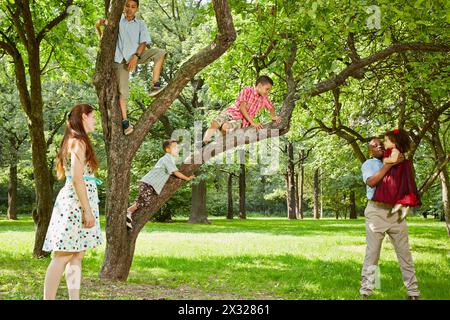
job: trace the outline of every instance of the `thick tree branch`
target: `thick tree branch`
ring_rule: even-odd
[[[434,171],[422,185],[418,190],[421,195],[427,191],[433,184],[439,176],[440,172],[445,169],[450,160],[450,154],[447,154],[447,155],[437,166]]]
[[[21,55],[16,46],[14,46],[9,43],[4,41],[0,41],[0,49],[2,49],[9,55],[13,58],[15,69],[16,77],[16,81],[20,99],[26,113],[30,116],[31,110],[31,99],[29,94],[24,63]]]
[[[25,29],[25,30],[26,37],[28,42],[23,44],[27,47],[27,49],[30,55],[38,45],[38,42],[36,45],[36,36],[34,27],[33,22],[33,20],[30,8],[29,0],[15,0],[16,4],[18,8],[21,7],[21,12],[23,16],[23,25]]]
[[[42,69],[40,70],[41,74],[41,75],[45,73],[44,72],[48,64],[49,63],[54,52],[55,48],[54,46],[51,46],[51,50],[49,54],[48,58]]]
[[[345,83],[345,82],[348,77],[356,75],[359,70],[374,63],[385,59],[393,54],[408,51],[442,52],[450,52],[450,45],[443,44],[423,43],[412,43],[410,44],[394,44],[385,49],[351,64],[343,70],[337,75],[329,79],[317,83],[313,89],[308,92],[311,97],[319,95],[324,92],[329,91]]]
[[[0,41],[0,49],[1,49],[9,55],[14,58],[17,52],[17,49],[11,45],[7,42],[3,41]]]
[[[67,110],[64,114],[64,115],[60,121],[55,126],[50,134],[46,143],[47,149],[48,149],[53,142],[53,139],[55,135],[64,123],[66,123],[66,119],[68,114],[68,112]]]
[[[20,20],[20,14],[21,4],[18,4],[17,7],[16,11],[12,11],[14,10],[8,5],[6,7],[11,16],[12,21],[19,37],[25,46],[26,48],[28,45],[28,40],[26,36],[23,23]]]
[[[73,4],[73,0],[66,0],[66,2],[64,10],[56,17],[47,24],[38,34],[36,38],[37,42],[40,43],[44,38],[49,31],[50,31],[66,18],[68,15],[67,9]]]

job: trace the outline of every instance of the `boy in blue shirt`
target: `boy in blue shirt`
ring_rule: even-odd
[[[119,102],[122,114],[122,126],[124,134],[128,135],[132,133],[133,127],[129,122],[127,118],[127,108],[126,104],[129,96],[129,89],[128,85],[129,79],[129,73],[134,71],[137,64],[145,64],[154,61],[153,75],[151,84],[150,97],[154,97],[163,89],[158,81],[166,55],[164,50],[157,48],[146,48],[146,46],[152,43],[151,39],[144,21],[137,19],[135,16],[139,8],[139,0],[127,0],[124,9],[124,13],[121,18],[119,24],[119,31],[114,60],[114,65],[116,76],[118,83],[118,89],[120,97]],[[107,24],[106,19],[100,19],[96,24],[96,28],[101,38],[102,35],[101,26]]]

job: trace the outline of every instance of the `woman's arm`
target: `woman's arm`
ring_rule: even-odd
[[[70,151],[71,155],[71,168],[72,182],[73,186],[81,205],[83,221],[83,227],[90,228],[94,226],[95,222],[90,205],[88,199],[87,191],[85,182],[83,178],[85,163],[85,147],[83,143],[76,140],[72,142],[72,146]]]

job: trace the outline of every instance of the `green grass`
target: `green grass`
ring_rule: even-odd
[[[344,299],[359,299],[360,272],[365,250],[365,232],[363,219],[353,220],[339,220],[329,219],[319,220],[289,221],[283,218],[253,218],[246,220],[227,220],[220,218],[211,218],[212,225],[191,225],[182,220],[169,223],[148,223],[137,240],[136,253],[127,283],[100,282],[98,275],[104,256],[104,246],[88,252],[84,261],[82,298],[87,299]],[[41,299],[43,282],[49,259],[31,259],[34,236],[34,226],[30,217],[21,217],[19,221],[0,220],[0,299]],[[421,293],[423,299],[450,299],[450,245],[444,224],[435,220],[413,217],[408,219],[411,246]],[[373,299],[404,299],[407,294],[402,282],[398,263],[392,246],[387,239],[383,244],[380,262],[381,274],[381,288],[375,292]],[[62,284],[57,297],[67,298],[65,283]]]

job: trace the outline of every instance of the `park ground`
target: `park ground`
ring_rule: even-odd
[[[138,238],[135,256],[129,277],[127,282],[100,281],[98,274],[103,261],[105,245],[87,252],[83,267],[82,299],[359,299],[360,272],[365,250],[365,231],[363,219],[351,220],[322,219],[318,221],[310,219],[290,221],[284,218],[267,218],[252,216],[246,220],[227,220],[223,218],[211,218],[212,225],[191,225],[180,217],[169,223],[148,223]],[[0,299],[42,299],[43,281],[49,258],[31,259],[34,237],[34,225],[30,216],[19,216],[19,221],[6,221],[3,215],[0,219]],[[436,220],[409,216],[408,221],[411,247],[420,288],[423,299],[450,299],[450,243],[443,223]],[[395,253],[387,237],[383,245],[380,263],[381,276],[379,289],[374,292],[373,299],[405,299],[406,295]],[[64,279],[58,293],[58,299],[68,299]],[[103,227],[105,222],[102,216]]]

